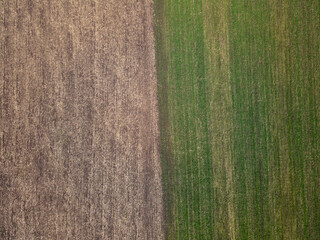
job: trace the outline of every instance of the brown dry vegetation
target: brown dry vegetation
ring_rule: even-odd
[[[0,64],[0,105],[1,109],[0,136],[0,239],[159,239],[163,237],[162,229],[163,215],[160,162],[158,145],[159,140],[153,28],[153,3],[149,1],[114,0],[98,1],[45,0],[41,1],[24,0],[20,1],[2,0],[0,8],[1,53]]]

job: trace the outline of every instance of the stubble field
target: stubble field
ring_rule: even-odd
[[[151,1],[20,1],[0,1],[0,33],[1,37],[0,80],[0,106],[1,110],[0,137],[0,239],[163,239],[162,222],[163,221],[158,119],[157,96],[153,27],[153,5]]]

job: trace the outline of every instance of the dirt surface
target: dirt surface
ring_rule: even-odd
[[[0,104],[1,108],[0,137],[0,239],[146,239],[151,240],[163,238],[163,214],[159,144],[158,119],[153,28],[153,5],[151,1],[114,0],[76,1],[44,0],[40,1],[26,0],[19,1],[1,0],[0,47]]]

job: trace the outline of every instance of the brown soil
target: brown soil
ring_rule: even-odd
[[[151,240],[163,238],[163,214],[159,144],[158,119],[153,28],[153,3],[148,0],[102,0],[76,1],[44,0],[40,1],[26,0],[19,1],[1,0],[0,5],[0,34],[1,38],[0,87],[1,120],[0,124],[0,239],[144,239]]]

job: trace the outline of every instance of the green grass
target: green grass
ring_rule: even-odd
[[[320,133],[319,110],[320,78],[319,74],[320,60],[320,36],[319,1],[255,1],[205,0],[201,1],[181,0],[155,0],[156,24],[156,47],[160,118],[161,148],[164,194],[166,213],[166,239],[320,239],[320,191],[318,191],[320,180]]]

